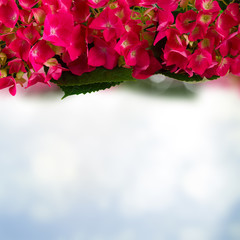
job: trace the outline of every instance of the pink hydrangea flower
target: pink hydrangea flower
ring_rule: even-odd
[[[115,15],[113,10],[112,10],[108,7],[106,8],[105,8],[103,12],[101,12],[99,16],[92,21],[89,27],[95,29],[104,30],[103,33],[104,39],[108,42],[113,39],[115,38],[119,38],[124,32],[124,28],[120,18]]]
[[[55,53],[47,43],[45,40],[41,40],[35,44],[31,49],[29,55],[29,60],[33,67],[36,72],[38,72],[43,66],[46,61],[51,58],[55,55]]]
[[[0,89],[8,88],[9,86],[9,91],[12,96],[15,96],[16,94],[16,83],[15,79],[11,76],[7,76],[9,77],[0,78]]]
[[[19,10],[17,5],[14,0],[5,0],[0,2],[0,22],[2,22],[5,26],[10,28],[14,28],[17,21],[18,21],[19,15]]]
[[[74,29],[74,22],[72,14],[65,12],[62,11],[54,14],[48,14],[46,17],[44,25],[43,39],[49,41],[55,45],[57,46],[68,47],[71,40],[72,33]]]
[[[193,54],[189,56],[189,62],[188,67],[192,69],[196,74],[203,75],[203,74],[208,68],[211,65],[212,61],[212,56],[208,51],[200,49],[197,49]]]
[[[114,46],[112,46],[108,44],[103,40],[96,38],[94,41],[94,47],[91,48],[88,55],[88,64],[95,67],[103,66],[104,67],[107,69],[112,69],[117,66],[119,54],[114,50]]]

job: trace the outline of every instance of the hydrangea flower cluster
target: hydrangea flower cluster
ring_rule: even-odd
[[[17,0],[0,0],[0,89],[8,88],[12,95],[16,95],[16,86],[20,85],[27,88],[40,82],[50,85],[50,79],[58,80],[64,71],[68,71],[77,76],[93,71],[98,67],[102,67],[110,71],[116,67],[131,68],[133,77],[139,79],[145,79],[159,71],[170,72],[176,74],[186,74],[190,77],[197,75],[208,78],[215,76],[223,76],[230,72],[240,76],[240,10],[238,3],[232,2],[223,9],[217,0]]]

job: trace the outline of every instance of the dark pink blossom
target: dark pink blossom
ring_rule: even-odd
[[[26,72],[25,65],[24,67],[24,63],[21,59],[17,58],[13,60],[12,59],[9,63],[8,61],[9,70],[9,74],[16,73],[20,72],[18,71]]]
[[[11,76],[7,76],[7,77],[0,78],[0,89],[8,88],[9,86],[9,91],[12,96],[15,96],[16,94],[16,83],[15,79]]]
[[[206,34],[206,33],[208,29],[209,28],[205,25],[201,24],[196,24],[194,28],[191,32],[189,36],[189,40],[194,42],[200,39],[203,39]]]
[[[31,11],[34,17],[34,20],[35,18],[37,24],[42,25],[43,25],[46,17],[46,12],[45,12],[43,7],[38,7],[40,8],[33,8],[32,11]]]
[[[37,4],[39,0],[19,0],[19,4],[20,4],[22,8],[30,10],[28,9],[30,9]]]
[[[88,0],[89,7],[90,6],[93,8],[98,8],[102,7],[107,4],[107,2],[110,0]]]
[[[15,25],[18,20],[19,16],[19,10],[17,5],[14,0],[10,0],[6,1],[2,1],[0,4],[0,22],[2,22],[5,26],[10,28],[14,28]]]
[[[73,14],[74,20],[75,21],[79,23],[85,22],[89,17],[90,15],[90,9],[87,1],[85,0],[78,0],[73,2],[73,6],[71,10],[72,14]]]
[[[184,13],[180,13],[177,15],[176,22],[176,27],[180,32],[181,34],[186,33],[192,32],[196,25],[197,15],[199,15],[195,12],[196,11],[190,10]]]
[[[104,41],[96,38],[94,41],[94,47],[93,47],[89,50],[88,59],[88,64],[92,66],[97,67],[102,66],[107,69],[112,69],[117,66],[119,54],[113,49],[115,48],[112,47]]]
[[[134,67],[132,76],[133,75],[136,79],[144,79],[148,78],[154,74],[162,68],[162,66],[158,60],[150,53],[149,52],[150,59],[150,63],[147,69],[144,70],[140,68],[140,70],[138,67]]]
[[[125,56],[125,61],[128,66],[134,66],[139,70],[145,70],[149,67],[150,63],[150,58],[149,53],[146,49],[148,46],[148,42],[146,41],[142,41],[137,44],[131,47]]]
[[[217,69],[216,70],[216,74],[219,76],[225,76],[229,71],[232,63],[232,59],[228,57],[224,58],[222,58],[218,65]]]
[[[86,53],[84,53],[75,60],[71,62],[67,63],[67,65],[70,71],[75,75],[81,76],[82,74],[86,72],[90,72],[96,69],[95,68],[95,67],[89,65],[88,63],[88,59]]]
[[[34,85],[38,83],[42,83],[47,84],[50,86],[49,82],[47,81],[46,83],[46,74],[43,72],[33,72],[28,80],[28,83],[26,88],[30,88],[29,87]]]
[[[43,39],[49,41],[55,45],[57,46],[68,47],[71,40],[71,37],[74,27],[73,15],[67,12],[60,12],[58,13],[52,14],[48,14],[46,17],[44,25]]]
[[[196,0],[195,5],[196,9],[199,10],[203,11],[205,13],[215,13],[215,12],[219,13],[221,9],[217,1],[209,0]]]
[[[108,7],[106,7],[100,14],[99,16],[92,21],[89,27],[90,28],[96,29],[103,30],[103,34],[104,38],[107,42],[113,39],[114,38],[118,38],[125,32],[124,27],[120,19],[120,18],[115,15],[113,10],[112,10]]]
[[[212,56],[208,51],[200,49],[197,49],[193,54],[189,56],[189,62],[188,67],[192,69],[196,74],[202,75],[205,71],[208,67],[209,68],[212,62]]]
[[[240,76],[240,66],[239,68],[240,64],[240,56],[239,54],[236,58],[232,59],[231,70],[231,72],[235,75],[236,75]]]
[[[23,59],[24,61],[28,61],[29,53],[31,46],[28,41],[25,40],[20,38],[16,38],[15,40],[10,43],[9,48],[13,51],[15,52],[17,57]]]
[[[55,53],[47,43],[45,40],[41,40],[35,44],[31,49],[30,53],[29,54],[29,60],[33,67],[36,72],[40,70],[43,67],[44,63],[55,55]]]
[[[181,34],[180,33],[177,29],[173,28],[171,28],[166,30],[166,34],[168,42],[167,43],[170,48],[177,50],[181,50],[186,48],[186,42],[185,40],[181,38]]]
[[[154,41],[154,45],[166,36],[166,31],[169,26],[174,22],[174,17],[170,11],[162,10],[158,10],[158,20],[159,24],[157,30],[158,32]]]
[[[33,12],[30,10],[21,9],[20,11],[19,9],[19,16],[21,21],[24,25],[28,25],[32,23],[33,21]]]
[[[171,49],[166,45],[165,49],[164,50],[164,58],[166,62],[166,66],[170,66],[174,65],[179,68],[185,70],[187,66],[189,61],[188,62],[188,57],[190,54],[190,52],[184,49],[176,50],[178,49]]]
[[[67,48],[67,50],[72,61],[76,60],[82,53],[87,51],[87,45],[86,40],[85,31],[81,25],[76,25],[73,29],[71,37],[69,44],[69,45]]]
[[[129,49],[133,47],[134,45],[139,44],[140,41],[138,36],[137,34],[133,32],[129,32],[129,33],[124,34],[117,43],[115,47],[115,50],[121,55],[125,56]]]
[[[22,39],[26,40],[30,45],[32,45],[38,41],[41,37],[40,33],[37,30],[35,26],[31,25],[25,28],[19,28],[17,31],[17,36]]]

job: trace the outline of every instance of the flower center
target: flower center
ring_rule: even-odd
[[[51,28],[50,31],[50,35],[54,35],[53,36],[57,35],[56,32],[56,28]]]

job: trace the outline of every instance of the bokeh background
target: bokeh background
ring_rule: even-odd
[[[184,84],[160,77],[147,81],[86,95],[74,96],[61,100],[62,93],[56,92],[39,93],[27,91],[12,97],[5,92],[0,93],[0,240],[240,240],[240,95],[237,88],[227,88],[213,84],[194,85]]]

